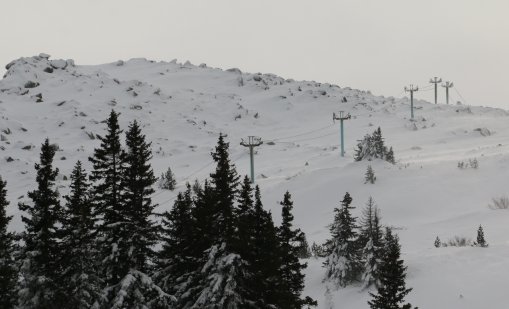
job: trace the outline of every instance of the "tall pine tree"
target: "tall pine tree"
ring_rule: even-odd
[[[94,150],[94,155],[88,159],[93,165],[93,169],[90,178],[94,183],[92,190],[94,198],[93,202],[98,218],[102,222],[98,228],[98,248],[100,252],[99,257],[102,262],[101,267],[102,277],[105,281],[107,285],[113,285],[118,283],[121,279],[129,271],[128,254],[129,246],[127,242],[129,236],[125,228],[125,224],[128,220],[125,209],[125,202],[123,201],[122,174],[124,167],[124,156],[121,145],[120,138],[122,132],[119,127],[118,118],[119,114],[112,110],[107,121],[107,134],[103,137],[99,137],[101,143],[100,147]]]
[[[411,309],[412,305],[408,303],[404,304],[404,297],[413,289],[409,288],[406,288],[405,280],[407,267],[404,266],[404,261],[400,257],[400,247],[397,235],[393,235],[391,229],[386,228],[384,253],[382,262],[379,271],[379,275],[380,285],[377,290],[376,294],[370,293],[372,299],[368,303],[371,309]]]
[[[283,201],[279,203],[282,207],[282,221],[281,225],[278,229],[278,236],[280,244],[281,263],[280,274],[280,282],[279,307],[283,309],[297,308],[301,308],[305,305],[316,305],[317,302],[308,297],[302,299],[301,294],[304,287],[304,279],[305,275],[301,272],[307,267],[307,263],[300,263],[298,256],[300,248],[297,244],[302,243],[302,232],[298,229],[293,228],[293,222],[294,218],[292,213],[293,205],[290,193],[287,191],[284,196]]]
[[[368,200],[366,207],[363,211],[363,215],[360,221],[359,248],[363,248],[362,254],[362,258],[364,265],[364,271],[362,275],[362,280],[366,288],[374,284],[377,288],[380,284],[378,277],[378,269],[379,269],[383,253],[383,232],[381,227],[379,210],[376,206],[372,196]]]
[[[61,272],[59,239],[57,228],[61,215],[61,210],[58,191],[55,186],[55,180],[58,174],[58,169],[53,168],[53,160],[55,153],[55,147],[46,139],[41,148],[40,163],[34,164],[37,174],[36,181],[38,185],[37,189],[28,193],[28,197],[32,200],[31,204],[20,203],[19,208],[27,214],[21,217],[25,225],[25,231],[23,235],[24,246],[23,251],[19,300],[19,308],[26,308],[42,309],[51,308],[61,308],[64,304],[58,276]]]
[[[95,219],[92,206],[92,198],[90,194],[90,187],[85,170],[83,169],[80,161],[78,161],[75,166],[70,177],[71,181],[70,188],[71,190],[69,195],[65,196],[66,203],[63,208],[62,229],[62,237],[61,244],[63,255],[61,262],[62,272],[60,281],[65,291],[67,301],[66,308],[73,309],[83,309],[90,308],[100,297],[102,282],[97,271],[97,263],[96,258],[97,252],[95,248]]]
[[[336,283],[339,287],[344,287],[359,280],[362,270],[359,247],[357,240],[357,231],[356,218],[351,215],[351,210],[355,208],[351,206],[352,198],[347,191],[341,203],[341,208],[334,208],[335,215],[333,223],[329,227],[332,238],[326,241],[326,246],[327,256],[323,266],[326,268],[326,280],[330,280]]]
[[[6,183],[0,175],[0,308],[10,309],[15,307],[16,301],[16,294],[17,272],[14,262],[14,255],[15,237],[14,233],[8,231],[8,225],[12,218],[11,216],[7,216],[6,209],[9,204],[7,197]]]
[[[129,126],[126,136],[126,150],[123,156],[123,164],[121,179],[121,194],[123,206],[121,214],[125,221],[117,223],[124,231],[124,237],[117,242],[121,248],[127,248],[126,254],[121,261],[129,271],[121,274],[121,279],[115,284],[108,287],[106,291],[109,304],[112,308],[167,308],[175,303],[175,298],[164,291],[152,281],[149,273],[155,254],[153,247],[158,240],[158,228],[153,221],[154,209],[156,205],[152,204],[151,196],[154,192],[152,187],[156,181],[149,161],[152,159],[151,144],[146,141],[137,122],[133,121]]]
[[[228,249],[233,245],[235,234],[236,218],[234,208],[236,197],[238,193],[239,178],[234,165],[230,162],[229,155],[229,143],[224,141],[224,135],[220,134],[217,145],[211,156],[216,163],[216,171],[210,175],[213,187],[215,215],[214,213],[214,232],[220,242],[225,242]]]
[[[205,205],[197,205],[201,212],[210,214],[209,218],[200,218],[198,225],[210,225],[206,222],[211,220],[210,231],[205,231],[209,236],[203,236],[211,242],[211,246],[205,251],[205,255],[202,259],[202,267],[199,274],[194,277],[198,278],[189,289],[189,297],[187,297],[185,308],[256,308],[256,299],[249,284],[254,276],[249,272],[248,263],[235,251],[237,235],[237,219],[234,205],[238,191],[238,176],[234,166],[230,161],[228,152],[229,144],[224,141],[224,136],[221,134],[212,156],[217,165],[215,172],[211,174],[212,185],[210,189],[204,188],[201,195],[207,199],[200,201]],[[212,209],[205,210],[208,206]]]
[[[198,258],[194,256],[194,250],[193,235],[195,223],[192,216],[193,203],[190,184],[187,184],[187,190],[183,193],[179,193],[175,202],[171,210],[167,211],[162,214],[162,249],[158,252],[156,265],[157,269],[155,275],[156,281],[161,288],[166,292],[175,295],[178,299],[185,293],[194,270],[199,266],[197,262]]]

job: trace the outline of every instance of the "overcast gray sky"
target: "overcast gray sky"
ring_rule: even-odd
[[[509,101],[506,91],[509,85],[509,0],[330,0],[301,1],[297,0],[178,0],[0,0],[0,63],[5,64],[16,58],[47,52],[54,58],[72,58],[79,64],[96,64],[137,57],[144,57],[156,60],[178,60],[224,68],[239,67],[242,71],[272,73],[288,78],[322,81],[367,90],[380,95],[402,95],[403,86],[411,83],[427,87],[430,76],[438,76],[453,82],[468,104],[503,107],[509,109]],[[416,97],[432,100],[432,91],[416,93]],[[453,100],[459,99],[458,94],[452,90]],[[440,99],[445,99],[441,88]]]

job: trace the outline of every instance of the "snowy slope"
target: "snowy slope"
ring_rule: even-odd
[[[265,206],[275,214],[275,222],[279,221],[278,203],[287,189],[292,193],[297,224],[305,231],[310,242],[321,242],[328,237],[327,225],[332,221],[332,211],[346,191],[351,192],[358,214],[371,195],[381,209],[384,224],[395,227],[401,238],[403,256],[409,268],[408,285],[414,288],[407,299],[421,308],[482,308],[505,308],[505,283],[509,275],[509,210],[492,210],[487,207],[493,197],[506,195],[509,163],[509,113],[499,109],[458,105],[436,105],[421,101],[416,101],[416,120],[411,122],[408,98],[378,97],[366,92],[313,81],[295,81],[270,74],[245,73],[235,69],[225,70],[187,63],[153,61],[138,59],[94,66],[78,66],[71,60],[52,60],[43,54],[35,57],[21,58],[8,64],[6,74],[0,82],[0,173],[8,182],[9,197],[12,202],[7,213],[16,215],[11,228],[18,231],[23,228],[16,205],[34,185],[35,173],[33,165],[38,159],[40,145],[46,136],[59,145],[56,163],[61,172],[59,181],[63,195],[68,182],[62,177],[69,174],[76,160],[81,160],[89,170],[87,157],[99,143],[93,136],[103,134],[105,126],[102,122],[112,108],[121,113],[120,121],[123,128],[135,118],[144,125],[144,132],[153,143],[155,172],[160,174],[170,165],[177,177],[181,188],[186,181],[205,178],[212,169],[210,154],[220,132],[228,134],[232,156],[240,173],[249,173],[249,157],[246,149],[239,144],[240,140],[250,135],[261,136],[266,143],[258,149],[255,160],[257,182],[261,187]],[[342,289],[326,297],[320,260],[310,259],[308,263],[306,293],[317,299],[321,308],[367,308],[368,293],[357,287]],[[379,126],[382,130],[387,144],[394,147],[397,163],[372,162],[378,181],[373,185],[365,185],[363,179],[367,162],[354,162],[352,158],[356,141]],[[483,225],[490,248],[433,248],[433,241],[438,234],[444,241],[457,235],[474,239],[478,224]],[[345,122],[346,158],[339,157],[339,124],[332,123],[332,113],[342,110],[351,113],[353,118]],[[176,192],[156,191],[155,198],[161,209],[169,208]],[[477,157],[479,169],[457,169],[457,162]]]

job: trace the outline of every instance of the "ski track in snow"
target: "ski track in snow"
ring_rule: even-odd
[[[65,195],[69,182],[62,177],[68,175],[77,160],[81,160],[89,171],[91,167],[87,159],[99,142],[91,137],[104,134],[104,121],[112,108],[121,113],[120,124],[125,130],[129,121],[138,119],[152,145],[154,170],[158,176],[170,165],[182,189],[186,181],[203,180],[214,168],[210,155],[220,131],[227,134],[233,159],[240,174],[249,173],[249,156],[239,140],[250,135],[260,136],[266,143],[256,149],[255,166],[257,183],[261,186],[264,205],[271,210],[278,224],[280,211],[278,203],[287,189],[292,193],[296,223],[307,234],[309,243],[320,243],[329,237],[327,226],[333,219],[332,212],[347,191],[353,196],[357,216],[371,195],[381,210],[383,224],[395,227],[401,239],[403,257],[408,267],[407,286],[415,288],[406,299],[415,306],[427,308],[506,308],[506,279],[509,275],[509,210],[492,210],[487,207],[492,198],[507,195],[507,171],[509,167],[509,113],[500,109],[459,105],[436,105],[423,101],[415,102],[416,121],[409,121],[409,102],[407,98],[373,96],[368,92],[310,81],[292,81],[270,74],[253,74],[176,62],[157,62],[140,59],[90,66],[76,66],[72,60],[56,61],[38,56],[13,60],[0,84],[0,175],[8,181],[9,215],[15,215],[10,227],[18,232],[23,229],[16,203],[27,200],[26,193],[35,186],[34,163],[38,161],[40,146],[46,136],[60,147],[54,163],[61,170],[58,182],[61,194]],[[309,259],[305,294],[319,300],[319,308],[367,308],[368,293],[355,286],[333,291],[331,297],[326,297],[321,260]],[[397,164],[391,165],[384,162],[353,162],[355,142],[378,127],[382,128],[386,144],[394,148]],[[483,225],[489,248],[436,248],[432,245],[437,235],[445,242],[456,235],[474,239],[479,224]],[[332,113],[341,110],[352,113],[352,119],[345,122],[346,157],[339,157],[339,123],[332,124]],[[157,189],[154,198],[161,210],[170,208],[176,193]],[[377,178],[376,185],[364,184],[364,173],[368,164],[372,164]],[[457,169],[457,162],[477,157],[479,169]],[[28,80],[40,84],[34,88],[24,88]]]

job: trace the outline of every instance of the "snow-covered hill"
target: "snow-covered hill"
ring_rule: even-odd
[[[181,188],[185,182],[206,177],[213,167],[210,154],[220,131],[227,134],[232,156],[240,173],[248,174],[249,156],[240,141],[250,135],[261,136],[265,143],[257,149],[255,160],[257,182],[261,187],[265,205],[279,218],[278,202],[287,189],[293,194],[296,222],[306,233],[310,242],[322,243],[328,236],[327,226],[332,220],[332,212],[347,190],[352,194],[358,215],[370,195],[381,209],[384,224],[395,227],[401,238],[403,256],[408,266],[408,285],[414,288],[407,300],[421,308],[506,308],[506,282],[509,275],[509,210],[493,210],[488,207],[492,197],[507,195],[507,171],[509,167],[509,113],[501,109],[456,105],[436,105],[422,101],[415,102],[416,121],[409,121],[410,107],[408,98],[379,97],[366,92],[324,83],[286,79],[271,74],[245,73],[237,69],[223,70],[189,63],[161,62],[138,59],[94,66],[80,66],[69,60],[51,60],[47,54],[9,62],[4,78],[0,82],[0,175],[7,180],[11,205],[7,213],[15,215],[11,229],[19,231],[23,228],[16,205],[34,185],[35,173],[33,166],[38,160],[40,145],[46,136],[59,145],[56,164],[61,172],[59,181],[63,194],[68,183],[64,178],[79,159],[89,168],[87,158],[98,145],[96,135],[104,133],[104,120],[111,109],[121,112],[121,125],[125,128],[134,118],[141,122],[154,150],[153,167],[159,175],[171,165]],[[348,287],[326,297],[321,260],[310,259],[308,263],[306,293],[317,299],[321,308],[367,308],[368,293],[359,287]],[[371,161],[377,177],[376,185],[363,184],[367,162],[353,162],[355,142],[375,130],[379,125],[387,143],[394,148],[397,165]],[[437,235],[444,241],[455,236],[474,238],[479,223],[483,225],[490,248],[461,247],[435,248],[433,242]],[[339,125],[332,122],[332,112],[349,112],[353,118],[345,122],[346,157],[339,156]],[[169,208],[177,192],[157,191],[154,197],[162,209]],[[458,169],[458,162],[475,158],[479,161],[479,169]]]

